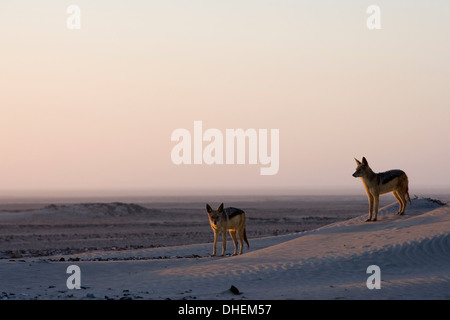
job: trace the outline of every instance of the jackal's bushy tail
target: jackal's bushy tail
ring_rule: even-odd
[[[244,228],[243,237],[244,235],[244,240],[246,243],[248,248],[249,248],[249,244],[247,238],[246,232],[246,228]]]
[[[411,200],[409,194],[409,185],[408,187],[409,183],[407,175],[406,178],[406,188],[405,192],[406,190],[405,194],[410,205],[412,205]]]

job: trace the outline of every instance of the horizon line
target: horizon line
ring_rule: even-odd
[[[13,198],[76,198],[81,197],[85,198],[96,197],[112,198],[117,197],[149,197],[173,197],[180,196],[185,197],[208,196],[291,196],[336,195],[357,195],[366,193],[362,187],[341,187],[329,186],[327,187],[295,187],[273,188],[203,188],[133,188],[65,188],[19,189],[0,189],[0,199]],[[450,185],[438,186],[427,186],[418,186],[412,190],[412,194],[421,192],[438,194],[450,192]]]

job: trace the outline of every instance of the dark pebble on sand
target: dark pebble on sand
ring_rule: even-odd
[[[230,290],[233,294],[238,295],[240,294],[240,291],[233,285],[231,285]]]

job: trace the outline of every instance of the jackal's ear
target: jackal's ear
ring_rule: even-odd
[[[365,157],[363,157],[362,160],[363,165],[368,166],[368,163]]]
[[[224,204],[222,202],[218,209],[219,212],[222,212],[224,208]]]
[[[213,212],[212,211],[212,209],[209,204],[206,204],[206,211],[209,213]]]
[[[357,165],[361,165],[361,162],[355,158],[354,158],[357,164]]]

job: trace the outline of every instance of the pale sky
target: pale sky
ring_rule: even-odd
[[[366,157],[375,172],[402,168],[409,176],[410,188],[450,186],[450,1],[292,1],[239,0],[119,1],[43,0],[39,1],[1,0],[0,9],[0,190],[168,190],[238,190],[251,193],[255,190],[310,188],[363,190],[361,181],[352,177],[355,167],[354,157]],[[173,130],[184,128],[193,133],[195,121],[202,121],[203,129],[217,129],[225,134],[226,129],[279,129],[279,170],[276,175],[260,176],[261,164],[225,165],[174,165],[170,153],[177,142],[170,141]],[[366,25],[368,5],[380,6],[381,30],[369,30]],[[81,30],[69,30],[66,25],[69,5],[78,5],[81,11]]]

